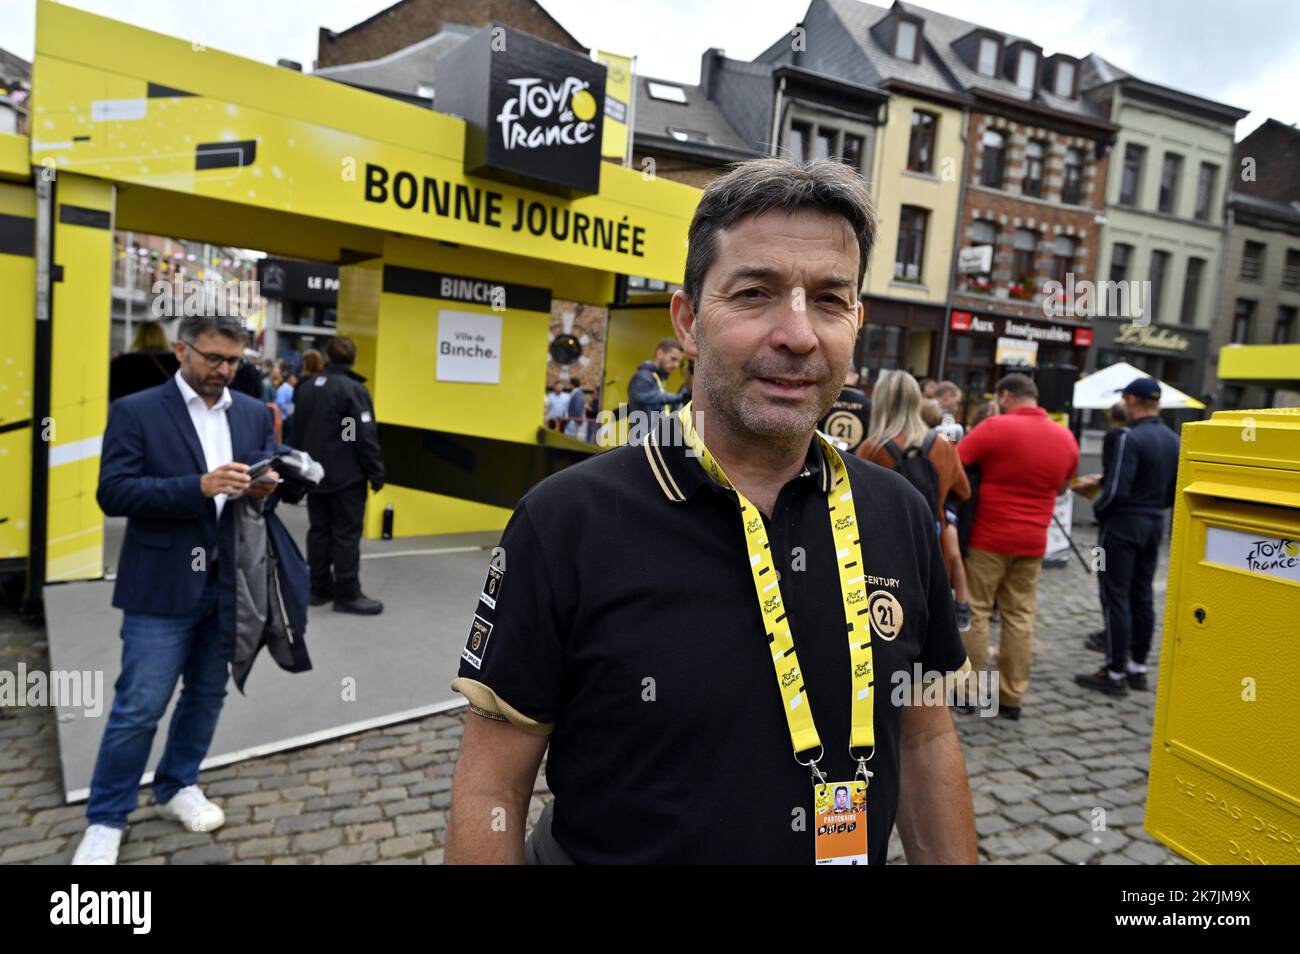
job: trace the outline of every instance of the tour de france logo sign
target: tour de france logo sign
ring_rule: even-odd
[[[594,120],[598,111],[597,103],[586,82],[574,76],[569,76],[557,85],[538,77],[528,77],[508,81],[519,93],[506,101],[496,118],[502,146],[507,151],[518,150],[529,151],[552,145],[582,145],[592,141],[599,132]]]
[[[465,172],[571,197],[599,193],[607,68],[584,55],[497,24],[479,30],[441,58],[435,68],[435,100],[438,110],[465,119]]]

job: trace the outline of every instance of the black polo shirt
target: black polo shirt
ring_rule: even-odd
[[[870,429],[871,401],[862,390],[846,385],[818,425],[819,430],[831,437],[833,441],[847,444],[845,451],[850,455],[856,454]]]
[[[579,863],[813,863],[812,777],[794,758],[733,494],[714,483],[681,444],[679,425],[644,442],[605,453],[544,480],[525,496],[502,535],[502,569],[490,571],[453,687],[476,705],[537,733],[550,732],[547,779],[555,798],[553,834],[562,847]],[[869,595],[883,589],[901,603],[903,624],[892,640],[873,637],[876,749],[867,801],[870,862],[884,863],[899,796],[900,709],[892,702],[895,672],[960,670],[967,659],[955,625],[950,588],[926,501],[903,477],[873,464],[847,456]],[[821,766],[831,782],[852,778],[855,767],[848,750],[851,684],[849,651],[826,499],[830,476],[814,441],[802,472],[781,489],[767,530],[815,722],[826,751]]]

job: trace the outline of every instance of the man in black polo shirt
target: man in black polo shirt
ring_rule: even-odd
[[[843,387],[827,413],[818,424],[818,429],[830,437],[839,449],[849,456],[855,455],[870,429],[871,401],[859,386],[860,375],[857,369],[850,367],[847,371]]]
[[[684,288],[671,301],[674,329],[696,366],[693,405],[663,418],[641,445],[618,448],[549,478],[527,493],[508,525],[473,618],[455,687],[471,702],[454,781],[448,862],[523,862],[525,812],[548,743],[547,779],[555,797],[526,847],[528,860],[594,863],[713,862],[756,863],[883,862],[896,819],[910,862],[975,862],[974,820],[964,763],[948,710],[900,692],[895,674],[951,673],[967,666],[931,514],[921,495],[896,473],[838,453],[813,432],[841,388],[863,314],[857,295],[876,228],[862,179],[839,163],[765,159],[742,165],[707,188],[692,221]],[[841,785],[849,789],[848,812],[832,799]]]

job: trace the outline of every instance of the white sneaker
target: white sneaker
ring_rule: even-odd
[[[170,801],[160,806],[160,810],[177,818],[189,830],[196,832],[205,832],[212,831],[222,826],[226,819],[221,808],[207,799],[196,784],[179,790]]]
[[[124,830],[100,824],[91,824],[85,831],[71,862],[72,865],[116,865],[120,845]]]

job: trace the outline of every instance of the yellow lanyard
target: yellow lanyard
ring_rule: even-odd
[[[658,371],[651,371],[660,389],[661,393],[666,391],[667,376]],[[662,407],[663,412],[667,414],[671,412],[670,404],[665,402]]]
[[[736,493],[756,595],[760,606],[796,760],[800,754],[815,749],[824,750],[816,728],[761,513],[733,485],[694,429],[689,402],[679,413],[685,439],[711,479]],[[852,670],[850,752],[864,771],[864,759],[852,754],[855,748],[871,748],[874,755],[874,702],[872,698],[873,673],[870,623],[857,523],[847,469],[837,450],[817,434],[826,465],[832,469],[831,492],[827,495],[828,515],[834,538]],[[819,756],[808,760],[816,776]]]

